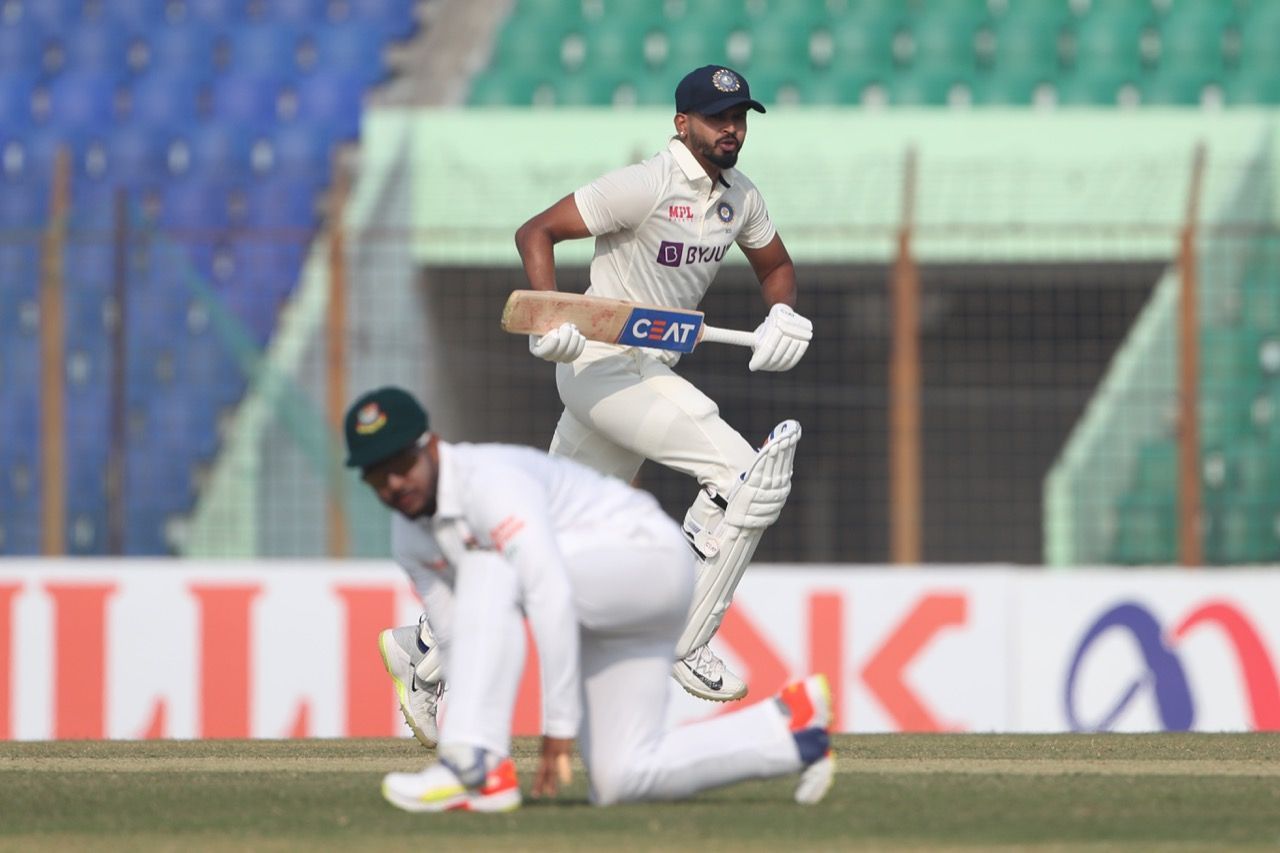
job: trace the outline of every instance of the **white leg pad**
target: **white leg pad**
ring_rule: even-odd
[[[419,633],[422,644],[428,648],[428,652],[418,663],[415,668],[415,674],[419,683],[427,685],[436,685],[443,677],[443,654],[436,640],[429,627],[425,612],[419,620]]]
[[[700,524],[691,513],[686,515],[684,530],[702,555],[689,620],[677,646],[676,657],[683,657],[708,642],[720,625],[738,584],[755,551],[764,530],[777,520],[790,492],[795,450],[801,435],[800,424],[789,419],[775,427],[750,468],[742,474],[739,482],[730,493],[721,516],[707,524]]]

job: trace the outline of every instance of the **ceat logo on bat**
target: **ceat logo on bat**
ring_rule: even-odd
[[[663,349],[686,353],[691,352],[697,342],[702,322],[701,315],[637,308],[632,311],[619,336],[617,344]]]

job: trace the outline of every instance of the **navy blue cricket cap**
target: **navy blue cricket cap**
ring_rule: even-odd
[[[348,452],[347,467],[366,468],[392,456],[415,443],[427,429],[428,419],[425,410],[409,392],[395,386],[388,386],[368,392],[352,403],[346,414],[344,428]]]
[[[675,92],[675,106],[678,113],[696,112],[705,115],[715,115],[736,106],[745,105],[762,113],[766,112],[763,105],[751,98],[748,82],[741,75],[729,68],[718,65],[706,65],[688,73],[677,86]]]

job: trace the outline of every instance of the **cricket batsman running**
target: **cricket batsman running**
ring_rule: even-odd
[[[812,323],[794,310],[797,292],[794,266],[757,189],[735,166],[745,140],[748,110],[766,111],[751,95],[746,79],[727,67],[710,65],[684,76],[675,91],[675,134],[666,149],[646,161],[611,172],[568,195],[518,228],[515,239],[531,289],[556,290],[554,245],[568,239],[596,238],[588,294],[666,307],[696,309],[732,244],[737,243],[757,275],[768,314],[756,329],[749,370],[786,371],[797,365],[812,339]],[[672,370],[678,356],[670,352],[590,342],[568,322],[542,336],[530,336],[531,353],[555,363],[558,390],[565,407],[550,446],[551,452],[630,482],[646,458],[696,478],[701,488],[683,521],[683,531],[700,561],[693,605],[678,644],[673,676],[688,692],[714,702],[741,699],[748,688],[708,647],[764,531],[777,520],[790,491],[792,461],[802,430],[793,419],[778,424],[758,451],[720,417],[717,403]]]
[[[652,496],[578,463],[530,448],[493,444],[449,444],[427,430],[427,414],[408,392],[389,386],[365,394],[350,407],[345,424],[349,466],[360,468],[365,482],[392,511],[392,547],[422,598],[449,689],[449,706],[441,722],[438,761],[419,773],[388,773],[381,790],[391,804],[411,812],[512,810],[523,801],[510,751],[512,716],[526,656],[525,619],[538,647],[543,705],[543,750],[532,788],[533,795],[552,794],[571,778],[569,759],[576,739],[586,769],[593,804],[677,799],[742,780],[800,774],[794,796],[801,804],[820,801],[835,779],[829,741],[831,702],[826,677],[817,674],[786,687],[777,697],[707,721],[676,728],[667,726],[668,675],[694,590],[694,560],[676,523],[666,516]]]

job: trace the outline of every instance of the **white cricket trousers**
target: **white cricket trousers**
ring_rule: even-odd
[[[592,803],[603,805],[632,801],[682,798],[702,790],[740,781],[796,773],[803,767],[786,719],[773,699],[703,722],[669,729],[666,723],[674,649],[689,609],[694,579],[693,557],[677,528],[664,520],[621,540],[586,542],[565,552],[580,631],[580,652],[584,718],[577,742],[588,773]],[[510,754],[510,726],[525,657],[525,637],[515,572],[498,554],[474,551],[457,569],[454,635],[445,652],[449,703],[442,723],[442,746],[455,744],[481,747],[503,756]]]
[[[740,473],[753,464],[757,450],[719,416],[718,404],[662,362],[638,349],[589,342],[582,356],[572,363],[556,365],[557,386],[565,407],[550,446],[551,454],[568,457],[630,483],[646,458],[696,478],[701,486],[712,485],[720,495],[726,494]]]

